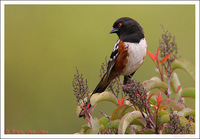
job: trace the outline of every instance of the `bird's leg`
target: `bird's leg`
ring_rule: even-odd
[[[131,78],[130,76],[124,76],[124,79],[123,84],[126,85],[127,83]]]
[[[130,81],[135,72],[133,72],[133,73],[129,75],[125,75],[124,77],[124,81],[123,83],[125,86],[128,82],[129,81]]]

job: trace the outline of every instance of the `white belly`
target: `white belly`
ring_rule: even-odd
[[[146,55],[147,48],[147,44],[145,39],[143,39],[138,43],[133,43],[125,42],[125,45],[128,46],[128,54],[129,52],[128,60],[126,66],[123,71],[122,74],[123,75],[129,75],[137,70],[143,62],[144,58]]]

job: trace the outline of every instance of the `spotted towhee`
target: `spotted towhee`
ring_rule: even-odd
[[[145,38],[144,35],[142,27],[140,26],[138,22],[128,17],[122,17],[115,21],[111,30],[110,33],[115,33],[117,34],[119,38],[115,44],[108,63],[106,72],[97,86],[91,95],[91,96],[96,93],[100,93],[104,91],[112,80],[118,76],[121,75],[125,76],[124,77],[124,83],[125,85],[129,78],[131,78],[136,71],[141,65],[143,62],[146,55],[147,49],[147,43]],[[82,117],[85,116],[83,112],[82,110],[78,117]],[[89,102],[85,104],[86,106]]]

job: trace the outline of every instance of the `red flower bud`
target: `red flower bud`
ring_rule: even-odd
[[[139,97],[140,97],[140,94],[135,94]]]
[[[79,106],[84,110],[86,109],[82,106]]]
[[[161,105],[160,104],[162,100],[161,97],[161,93],[159,91],[158,96],[157,98],[156,96],[157,101],[157,105]]]

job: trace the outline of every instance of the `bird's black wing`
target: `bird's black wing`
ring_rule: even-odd
[[[107,68],[107,79],[108,81],[111,72],[117,61],[119,54],[118,48],[119,46],[119,41],[118,39],[114,46],[109,60]]]

